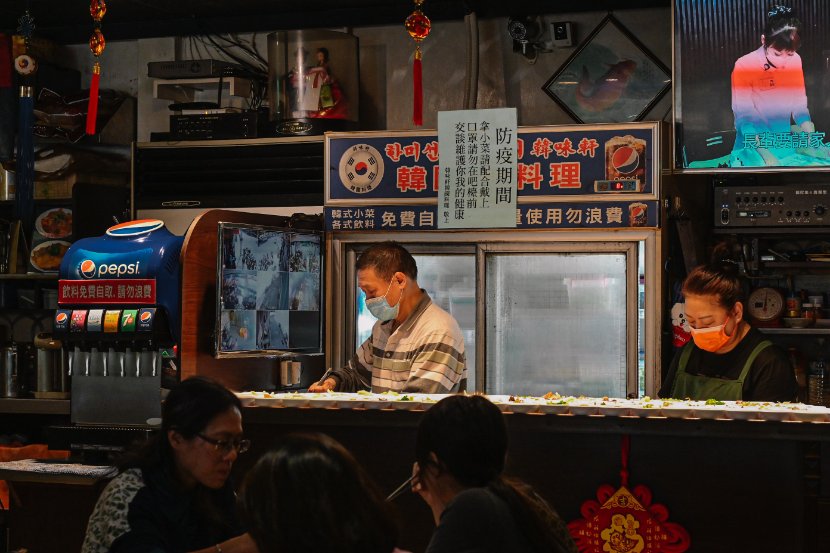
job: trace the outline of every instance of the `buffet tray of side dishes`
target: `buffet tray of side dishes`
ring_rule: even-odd
[[[542,396],[494,395],[486,396],[505,413],[572,416],[614,416],[619,417],[742,420],[823,423],[830,423],[830,408],[800,403],[780,402],[659,399],[645,397],[634,399],[565,396],[550,392]],[[250,391],[237,394],[245,407],[353,409],[407,410],[412,411],[424,410],[447,396],[442,394],[400,393],[393,392],[375,393],[360,391],[356,393],[335,392],[315,393]]]

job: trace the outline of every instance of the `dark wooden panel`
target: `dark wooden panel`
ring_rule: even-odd
[[[668,507],[670,520],[684,526],[691,533],[692,545],[689,553],[731,551],[778,552],[827,551],[807,544],[805,538],[826,523],[829,505],[823,504],[817,517],[811,513],[805,491],[802,466],[805,443],[758,429],[754,436],[711,436],[684,421],[655,428],[648,419],[628,419],[629,428],[643,427],[631,438],[630,485],[647,485],[653,493],[653,500]],[[508,471],[532,484],[553,505],[567,522],[579,518],[581,503],[594,497],[600,484],[619,485],[621,433],[609,418],[507,415],[510,440]],[[420,414],[416,412],[352,411],[312,409],[245,409],[244,430],[254,443],[251,453],[240,457],[234,472],[238,479],[287,432],[318,431],[326,433],[345,444],[385,491],[392,491],[408,476],[414,457],[415,433]],[[395,502],[403,524],[401,546],[412,551],[423,550],[434,527],[428,508],[420,499],[406,493]],[[570,427],[566,420],[546,426],[544,420],[568,419],[587,424]]]

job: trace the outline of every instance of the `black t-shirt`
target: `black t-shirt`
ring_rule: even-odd
[[[442,514],[428,546],[426,553],[536,553],[516,522],[508,504],[490,489],[476,487],[462,491],[448,504]],[[576,547],[570,537],[563,521],[557,516],[557,529],[562,537],[563,550],[576,552]]]
[[[787,353],[780,347],[772,345],[761,351],[755,359],[743,385],[742,399],[746,401],[794,401],[797,397],[798,387],[795,377],[794,370],[789,361]],[[685,369],[688,374],[736,380],[740,377],[741,372],[747,359],[756,346],[767,338],[755,328],[751,328],[747,334],[736,346],[733,350],[723,354],[708,352],[694,346]],[[670,366],[668,374],[659,392],[661,398],[670,398],[675,379],[679,360],[683,347],[676,352]]]

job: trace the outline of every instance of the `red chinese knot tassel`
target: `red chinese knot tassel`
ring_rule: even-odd
[[[417,48],[413,64],[413,123],[420,127],[423,123],[423,98],[422,75],[422,65],[420,48]]]
[[[86,133],[93,136],[96,132],[96,127],[99,93],[100,71],[100,65],[97,61],[94,66],[91,80],[86,125]]]
[[[93,136],[96,132],[97,115],[99,98],[99,90],[101,67],[97,60],[103,53],[106,46],[106,41],[101,30],[101,23],[107,9],[105,0],[91,0],[89,11],[94,23],[93,28],[93,32],[89,40],[89,46],[90,50],[96,59],[93,69],[91,78],[86,125],[86,133]]]
[[[416,50],[413,65],[413,123],[417,126],[423,125],[423,88],[422,65],[422,55],[420,47],[420,43],[427,37],[431,29],[431,23],[428,17],[424,15],[420,8],[424,0],[414,0],[417,8],[407,18],[405,22],[405,27],[410,35],[416,42]]]

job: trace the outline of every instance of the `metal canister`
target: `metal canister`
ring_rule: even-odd
[[[18,388],[19,384],[18,377],[18,367],[17,346],[13,342],[0,348],[0,372],[3,376],[0,379],[0,397],[15,398],[18,396]]]
[[[0,200],[12,200],[15,198],[16,178],[16,173],[0,164]]]

